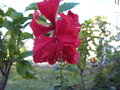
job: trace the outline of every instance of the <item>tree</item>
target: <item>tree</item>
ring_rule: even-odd
[[[34,75],[33,69],[31,64],[26,60],[25,61],[25,57],[26,57],[32,54],[32,52],[30,51],[26,51],[25,47],[24,45],[26,40],[31,38],[31,39],[33,38],[32,34],[31,34],[27,32],[23,32],[25,28],[25,27],[30,23],[26,21],[29,19],[31,19],[31,17],[24,17],[24,15],[22,13],[18,12],[12,8],[8,8],[8,9],[5,13],[1,8],[0,11],[0,42],[0,67],[1,75],[0,86],[0,90],[4,90],[7,83],[7,82],[9,75],[11,67],[15,65],[16,67],[17,72],[24,78],[30,79],[31,78],[35,78]],[[3,28],[6,28],[6,31],[4,31],[5,29]],[[4,33],[6,34],[3,34]]]

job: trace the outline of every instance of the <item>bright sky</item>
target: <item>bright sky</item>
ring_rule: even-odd
[[[114,0],[73,0],[75,1],[71,0],[62,0],[65,2],[79,2],[80,4],[73,9],[74,12],[80,15],[79,16],[81,22],[89,18],[93,17],[97,15],[103,15],[108,16],[109,19],[114,21],[115,17],[114,19],[113,16],[115,13],[113,13],[119,11],[116,9],[119,9],[120,11],[120,6],[118,6],[114,4]],[[27,6],[31,3],[35,2],[39,2],[42,0],[0,0],[0,3],[2,3],[10,7],[12,7],[16,9],[17,11],[24,12],[26,6]]]

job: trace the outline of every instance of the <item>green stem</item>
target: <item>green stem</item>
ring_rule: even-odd
[[[61,88],[63,85],[63,76],[62,65],[62,61],[60,61],[60,82]]]
[[[85,85],[83,77],[83,71],[85,70],[80,67],[82,66],[79,66],[80,70],[80,75],[83,88],[83,90],[85,90]]]
[[[21,33],[20,29],[18,32],[18,36],[17,47],[19,50],[20,39]]]

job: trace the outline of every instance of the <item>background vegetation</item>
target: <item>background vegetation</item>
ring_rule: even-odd
[[[0,84],[0,90],[4,90],[5,86],[7,90],[120,90],[120,46],[115,47],[114,44],[110,44],[113,42],[117,43],[120,39],[120,31],[119,27],[117,27],[116,34],[113,34],[111,29],[109,27],[112,25],[108,22],[107,22],[106,18],[102,16],[96,16],[95,18],[87,20],[83,23],[82,24],[82,29],[80,33],[80,37],[83,43],[79,46],[78,51],[79,51],[81,55],[79,63],[76,65],[72,65],[59,62],[52,68],[40,68],[39,66],[35,66],[30,60],[26,60],[26,57],[31,56],[32,52],[27,50],[25,44],[27,40],[33,39],[33,35],[29,32],[24,31],[29,24],[31,19],[32,19],[32,15],[31,13],[27,16],[24,15],[24,13],[18,12],[14,9],[9,7],[7,11],[4,11],[1,7],[0,10],[0,62],[0,72],[1,70],[0,79],[1,77]],[[65,3],[60,6],[59,12],[63,12],[68,10],[72,8],[77,5],[79,4],[77,3]],[[36,3],[32,3],[25,9],[26,13],[28,11],[37,9],[37,7]],[[44,18],[41,18],[42,21],[45,22]],[[6,27],[6,31],[4,31],[5,29]]]

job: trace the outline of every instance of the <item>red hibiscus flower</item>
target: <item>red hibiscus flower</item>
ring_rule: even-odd
[[[30,25],[33,31],[33,33],[35,36],[33,52],[34,52],[33,58],[35,63],[47,62],[50,64],[55,64],[58,59],[62,59],[65,62],[72,64],[77,64],[79,60],[80,55],[79,54],[76,50],[76,49],[79,45],[81,42],[79,38],[78,34],[80,31],[81,26],[78,21],[78,15],[73,13],[70,10],[67,15],[63,14],[64,13],[59,14],[61,19],[57,20],[57,13],[59,5],[59,4],[61,0],[44,0],[43,2],[39,2],[38,5],[39,10],[41,14],[45,16],[51,23],[50,25],[46,25],[39,23],[39,19],[38,19],[40,16],[38,11],[35,11],[34,15],[33,16],[33,20],[32,20]],[[45,34],[50,33],[51,31],[51,35],[49,36],[45,36]]]

